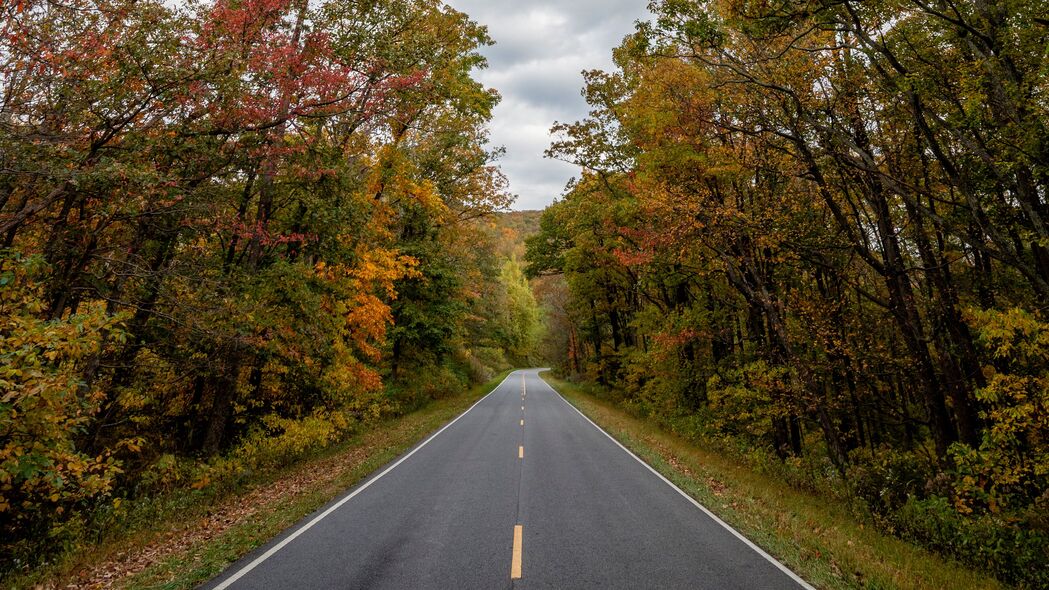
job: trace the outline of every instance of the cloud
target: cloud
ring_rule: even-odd
[[[498,89],[501,94],[507,98],[549,109],[559,109],[564,104],[566,95],[577,95],[582,85],[582,78],[579,72],[586,65],[574,55],[556,58],[529,61],[497,71],[486,72],[482,77],[485,83]]]
[[[541,209],[560,195],[567,181],[579,172],[574,166],[544,158],[543,154],[552,140],[549,130],[554,121],[574,121],[585,117],[588,108],[581,96],[583,70],[612,68],[611,52],[634,28],[633,22],[647,17],[646,0],[577,0],[556,2],[547,0],[449,0],[449,4],[487,27],[496,45],[482,50],[489,62],[489,68],[476,74],[481,82],[498,90],[504,99],[496,109],[491,126],[492,144],[506,146],[507,152],[500,164],[511,182],[511,190],[519,196],[515,209]]]

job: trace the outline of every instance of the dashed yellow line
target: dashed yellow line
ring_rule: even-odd
[[[515,525],[514,530],[511,569],[511,579],[520,579],[522,575],[523,534],[523,525]],[[522,374],[521,386],[522,386],[521,398],[524,402],[527,391],[525,378]],[[518,447],[518,458],[523,460],[524,452],[523,445]],[[520,421],[520,426],[525,426],[523,417]],[[521,407],[522,412],[526,409],[523,404]]]
[[[520,579],[522,575],[523,533],[523,525],[515,525],[514,530],[511,571],[511,579]]]

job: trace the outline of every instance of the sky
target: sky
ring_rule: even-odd
[[[543,154],[551,142],[550,128],[555,121],[570,122],[585,118],[588,108],[581,95],[583,69],[613,69],[611,52],[634,27],[634,21],[647,17],[646,0],[446,0],[449,5],[469,15],[471,19],[486,26],[496,44],[481,51],[489,60],[489,67],[475,74],[482,83],[499,91],[503,99],[495,111],[491,127],[492,145],[505,147],[507,152],[499,162],[510,183],[510,190],[518,196],[513,210],[542,209],[561,195],[567,181],[580,173],[575,166],[545,158]]]

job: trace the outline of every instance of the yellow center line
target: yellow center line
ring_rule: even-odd
[[[523,525],[515,525],[514,530],[512,558],[511,571],[511,579],[520,579],[522,575],[523,529]]]
[[[523,426],[524,426],[524,421],[522,418],[520,421],[520,425]]]
[[[523,446],[519,446],[519,458],[523,459]]]

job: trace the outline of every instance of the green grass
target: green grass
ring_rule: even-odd
[[[555,378],[544,372],[542,377],[588,417],[683,490],[817,588],[836,589],[889,589],[938,590],[1003,588],[1002,584],[988,576],[879,531],[859,521],[844,503],[794,488],[772,477],[755,471],[724,453],[704,448],[663,430],[652,420],[639,418],[596,396],[591,388]]]
[[[485,384],[455,395],[435,401],[414,412],[381,423],[294,465],[268,473],[255,474],[250,485],[221,496],[184,491],[158,500],[136,514],[135,523],[100,544],[87,546],[67,554],[54,564],[3,582],[4,587],[14,588],[83,586],[90,581],[86,576],[101,564],[110,565],[116,579],[109,581],[108,587],[181,589],[194,587],[216,575],[227,566],[336,497],[377,469],[395,458],[462,412],[497,386],[507,375],[506,371]],[[268,486],[277,489],[294,488],[289,492],[212,536],[206,529],[187,537],[186,531],[212,514],[245,502]],[[168,550],[144,567],[134,567],[132,557],[144,548],[169,546],[167,540],[182,538],[177,550]],[[316,473],[324,473],[326,477],[314,478]]]

